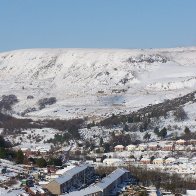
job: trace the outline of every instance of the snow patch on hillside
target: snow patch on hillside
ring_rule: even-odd
[[[88,116],[92,118],[103,118],[114,113],[126,113],[148,105],[161,102],[166,99],[170,99],[181,96],[195,90],[196,86],[196,47],[189,48],[160,49],[136,50],[98,49],[33,49],[13,51],[4,53],[0,53],[0,86],[1,90],[0,95],[14,94],[18,97],[19,101],[14,107],[15,115],[21,115],[27,108],[35,108],[25,115],[28,117],[39,118],[46,118],[50,117],[61,118],[72,118]],[[38,101],[43,98],[56,97],[58,102],[39,111]],[[28,100],[27,96],[34,96]]]

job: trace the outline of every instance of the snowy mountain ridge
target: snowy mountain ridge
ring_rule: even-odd
[[[50,117],[71,118],[87,116],[95,117],[106,116],[112,113],[126,113],[151,104],[163,102],[166,99],[170,99],[184,95],[196,89],[196,47],[190,47],[188,48],[131,50],[119,49],[33,49],[19,50],[2,53],[0,53],[0,83],[1,91],[0,96],[4,95],[13,94],[17,96],[19,101],[14,107],[15,114],[21,114],[27,109],[34,109],[24,115],[34,117]],[[56,97],[57,102],[41,110],[38,108],[38,100],[49,97]],[[31,99],[26,98],[31,95]]]

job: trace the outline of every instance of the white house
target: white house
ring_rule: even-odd
[[[148,158],[143,158],[139,161],[143,164],[150,164],[151,160]]]
[[[140,151],[142,151],[147,149],[147,145],[143,144],[141,144],[136,148]]]
[[[114,150],[120,152],[124,151],[124,146],[122,145],[118,145],[114,147]]]
[[[186,141],[182,139],[180,139],[176,141],[176,144],[179,145],[185,145],[186,143]]]
[[[194,163],[196,163],[196,157],[194,157],[190,160]]]
[[[169,151],[175,150],[174,149],[174,145],[172,144],[165,144],[167,145],[163,146],[162,150]]]
[[[184,151],[185,150],[185,146],[183,145],[176,145],[175,148],[176,151]]]
[[[158,149],[158,145],[156,144],[150,144],[148,147],[148,149],[152,151],[156,151]]]
[[[178,160],[178,162],[183,163],[188,163],[189,161],[189,159],[185,157],[180,157]]]
[[[134,145],[128,145],[126,148],[127,151],[132,151],[136,149],[136,146]]]
[[[186,192],[186,196],[196,196],[196,190],[187,190]]]
[[[175,158],[171,157],[170,157],[166,159],[165,162],[167,164],[173,163],[177,160]]]
[[[157,158],[153,160],[153,164],[160,165],[162,165],[164,162],[163,158]]]
[[[123,163],[125,162],[121,159],[115,158],[107,158],[103,160],[103,163],[110,166],[121,165],[125,164]]]

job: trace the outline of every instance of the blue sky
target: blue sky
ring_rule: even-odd
[[[185,46],[192,46],[196,45],[196,0],[0,0],[0,51],[4,51],[25,48],[114,48],[155,48]]]

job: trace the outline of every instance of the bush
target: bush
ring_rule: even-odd
[[[2,100],[0,102],[0,111],[4,110],[8,111],[12,110],[12,106],[18,102],[18,100],[16,96],[12,94],[10,95],[4,95],[2,96]]]
[[[24,160],[24,155],[22,151],[20,150],[18,150],[16,156],[16,163],[18,164],[22,164]]]
[[[6,158],[6,150],[4,148],[0,147],[0,158],[2,159]]]
[[[55,97],[51,97],[49,98],[45,98],[41,99],[38,101],[39,109],[43,109],[44,108],[48,105],[52,105],[52,104],[56,103],[56,98]]]
[[[186,113],[182,107],[180,107],[174,111],[175,120],[178,121],[183,121],[187,119],[188,118]]]
[[[148,132],[144,134],[146,135],[143,136],[143,139],[148,140],[148,142],[151,136],[152,135],[148,133]]]
[[[109,143],[110,143],[111,146],[114,147],[117,145],[121,145],[126,146],[132,143],[133,142],[131,136],[128,134],[122,134],[120,135],[113,135]]]
[[[21,114],[21,116],[23,116],[27,114],[28,113],[36,111],[36,108],[32,107],[34,108],[28,108],[24,110]]]
[[[3,136],[1,134],[0,137],[0,147],[4,148],[8,148],[12,146],[10,142],[5,140]]]
[[[42,168],[47,166],[47,163],[45,159],[44,158],[40,158],[36,160],[36,163],[38,167]]]
[[[162,138],[165,138],[167,135],[167,129],[165,127],[159,132],[159,136]]]
[[[29,96],[28,94],[27,99],[34,99],[34,96],[30,95]]]
[[[48,165],[62,166],[62,160],[59,158],[52,158],[48,161]]]

